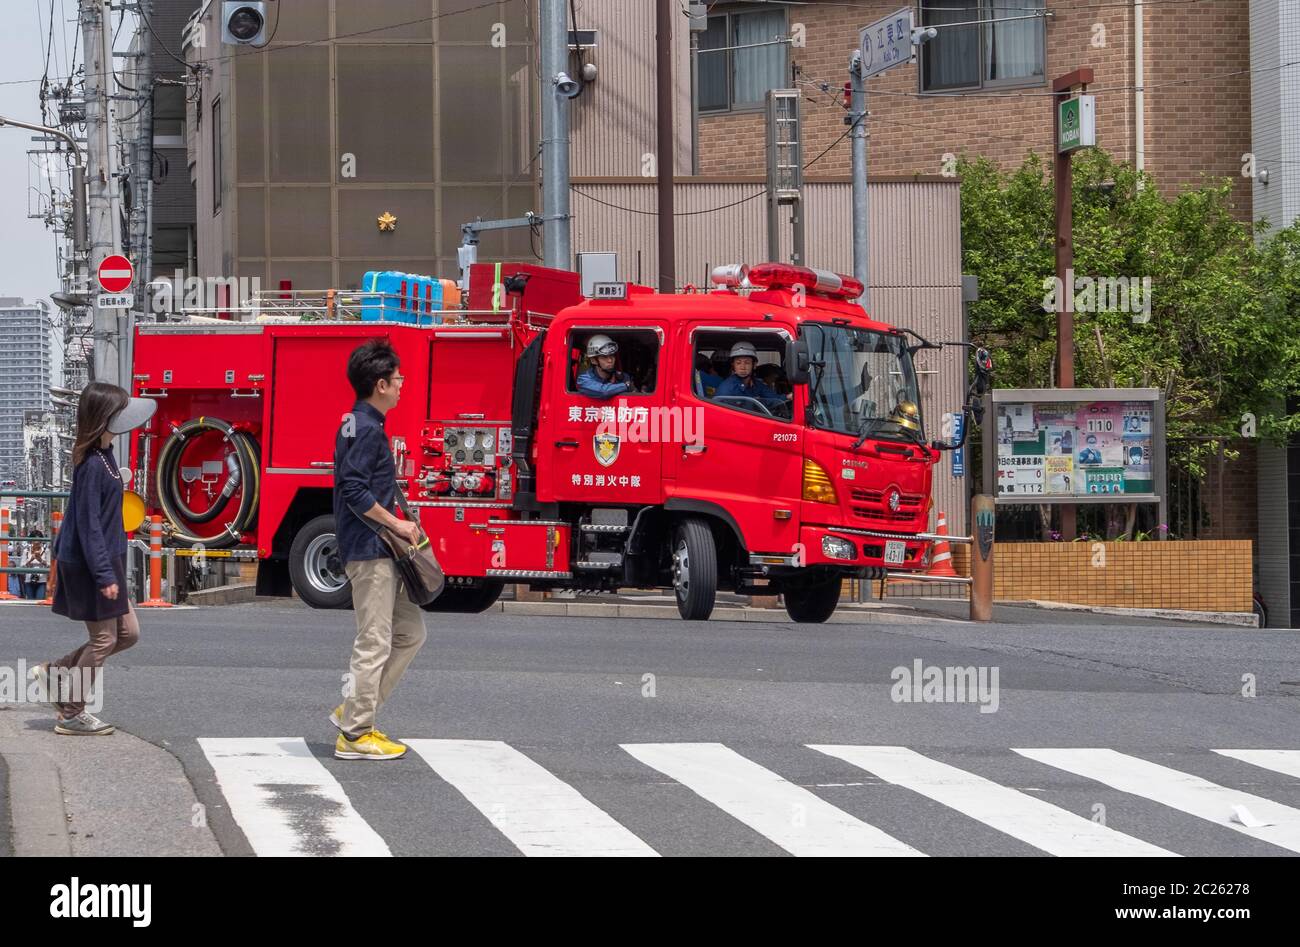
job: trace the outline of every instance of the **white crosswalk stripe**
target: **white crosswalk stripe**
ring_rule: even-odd
[[[1244,762],[1300,779],[1300,750],[1253,749],[1217,749],[1213,752]]]
[[[905,747],[809,745],[811,749],[842,759],[889,782],[910,789],[1044,851],[1058,856],[1171,856],[1176,854],[1119,832],[1034,797],[947,764],[929,758]]]
[[[622,744],[622,748],[638,760],[677,781],[792,854],[808,856],[918,856],[924,854],[875,827],[861,821],[784,778],[717,743],[662,743],[658,744]]]
[[[213,767],[219,785],[230,806],[231,813],[257,856],[338,855],[391,856],[388,845],[355,810],[341,786],[314,755],[302,738],[278,738],[201,738],[197,741]]]
[[[488,740],[413,739],[404,741],[432,772],[460,793],[492,827],[526,856],[657,856],[656,827],[643,840],[618,820],[644,797],[602,794],[601,806],[529,756],[504,742]],[[364,763],[328,768],[301,737],[198,739],[198,743],[214,771],[233,818],[257,855],[392,855],[388,844],[354,807],[340,778],[354,794],[374,789],[351,781],[353,772],[373,769]],[[646,767],[647,784],[657,793],[664,785],[650,777],[653,770],[710,804],[716,819],[731,817],[788,853],[805,856],[920,856],[944,852],[918,850],[906,833],[900,839],[826,801],[814,792],[826,782],[807,788],[719,743],[620,743],[621,749]],[[1065,856],[1171,856],[1179,854],[1132,834],[1121,833],[1033,795],[902,746],[807,744],[807,749],[841,760],[890,784],[926,797],[963,816],[1050,854]],[[1296,852],[1300,852],[1300,809],[1110,749],[1021,749],[1010,752]],[[1300,750],[1219,749],[1210,751],[1238,763],[1300,778]],[[878,783],[851,783],[864,800],[880,800]],[[1251,827],[1231,819],[1237,806],[1265,824]],[[697,805],[694,819],[711,817]]]
[[[1300,810],[1248,793],[1224,787],[1199,777],[1105,748],[1077,749],[1017,749],[1013,751],[1028,758],[1104,784],[1121,791],[1145,798],[1292,851],[1300,852]],[[1252,828],[1231,819],[1235,807],[1243,807],[1256,819],[1273,824]]]
[[[456,788],[527,856],[655,856],[656,852],[580,793],[528,757],[500,741],[413,739],[405,741],[436,773]]]

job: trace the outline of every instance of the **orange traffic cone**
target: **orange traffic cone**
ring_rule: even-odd
[[[9,559],[12,548],[11,535],[10,512],[8,507],[0,508],[0,600],[18,600],[19,596],[8,592],[9,570],[10,566]]]
[[[958,576],[952,564],[952,556],[949,542],[945,539],[941,539],[934,542],[931,554],[931,565],[926,574],[950,577]],[[949,535],[946,523],[946,517],[944,511],[939,511],[937,518],[936,534],[942,537]]]

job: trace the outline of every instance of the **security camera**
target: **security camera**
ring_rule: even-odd
[[[572,99],[577,97],[581,91],[581,84],[569,76],[564,72],[560,72],[555,77],[554,82],[557,92],[567,98]]]
[[[937,38],[938,34],[937,29],[933,27],[922,27],[913,29],[911,39],[912,45],[918,46],[926,42]]]
[[[264,46],[268,40],[267,29],[266,3],[255,0],[223,0],[222,9],[222,43],[233,45]]]

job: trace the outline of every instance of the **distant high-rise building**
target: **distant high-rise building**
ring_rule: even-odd
[[[0,392],[0,481],[16,481],[20,487],[27,487],[27,465],[24,453],[24,416],[27,411],[46,411],[50,409],[51,343],[52,321],[48,305],[42,301],[28,304],[20,298],[0,297]]]

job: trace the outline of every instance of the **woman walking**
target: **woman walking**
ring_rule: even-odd
[[[34,667],[32,675],[40,680],[59,713],[54,732],[66,735],[105,735],[115,730],[84,708],[91,688],[98,685],[99,670],[107,658],[132,646],[138,640],[139,626],[128,595],[125,571],[126,542],[122,514],[124,483],[110,445],[114,434],[123,434],[145,423],[157,408],[155,400],[132,398],[122,388],[98,381],[83,389],[78,403],[77,428],[72,458],[74,483],[54,552],[56,564],[53,612],[87,624],[88,641],[61,659]]]

